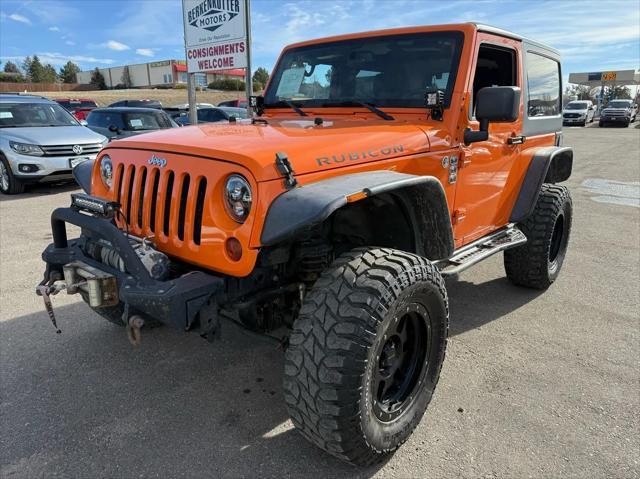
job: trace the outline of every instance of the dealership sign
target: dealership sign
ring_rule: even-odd
[[[192,73],[215,70],[222,70],[236,68],[245,68],[247,64],[247,49],[245,0],[183,0],[183,11],[185,38],[185,43],[188,71]]]

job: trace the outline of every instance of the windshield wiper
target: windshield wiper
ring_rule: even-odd
[[[343,106],[361,106],[365,108],[374,113],[385,120],[390,121],[395,120],[395,118],[383,111],[378,108],[372,103],[368,102],[364,102],[356,100],[347,100],[349,101],[333,102],[323,103],[323,106],[329,107],[334,106],[340,107]]]
[[[289,100],[280,100],[280,101],[288,106],[301,116],[308,116],[304,111],[292,102]]]
[[[279,99],[279,100],[273,103],[266,104],[263,106],[272,108],[276,107],[276,108],[280,106],[287,106],[292,109],[301,116],[308,116],[301,108],[291,101],[289,100],[283,99]]]

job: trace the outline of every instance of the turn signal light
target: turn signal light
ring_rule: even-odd
[[[228,256],[231,260],[236,262],[240,260],[242,256],[242,247],[240,242],[238,239],[231,237],[226,240],[225,245],[225,249]]]

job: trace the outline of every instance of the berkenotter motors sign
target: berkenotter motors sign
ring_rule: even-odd
[[[189,72],[197,72],[238,68],[245,68],[247,64],[246,26],[245,15],[245,0],[183,0],[183,8],[186,56]]]

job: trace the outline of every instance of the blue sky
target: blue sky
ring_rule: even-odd
[[[311,38],[351,32],[402,26],[476,21],[508,29],[556,47],[563,54],[564,72],[591,71],[640,68],[640,2],[636,0],[557,0],[553,1],[503,0],[447,1],[419,0],[252,0],[252,29],[254,41],[253,67],[262,66],[271,69],[281,48],[288,43]],[[179,0],[28,0],[24,1],[0,0],[0,61],[19,61],[26,55],[38,54],[43,61],[59,67],[69,59],[79,64],[83,69],[156,60],[184,58],[181,8]]]

